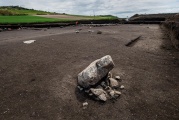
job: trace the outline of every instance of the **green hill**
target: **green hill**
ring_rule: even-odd
[[[78,20],[114,20],[118,19],[118,17],[110,15],[104,15],[92,16],[74,15],[63,14],[52,12],[50,12],[39,10],[30,9],[22,7],[16,6],[0,6],[0,24],[13,24],[30,23],[37,23],[54,22],[68,22]]]
[[[0,6],[0,15],[46,15],[51,14],[55,14],[57,13],[43,11],[39,10],[30,9],[17,6]]]

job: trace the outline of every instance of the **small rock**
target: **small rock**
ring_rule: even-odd
[[[108,78],[112,78],[112,73],[110,71],[108,74]]]
[[[109,95],[112,97],[114,97],[115,93],[113,90],[110,90]]]
[[[122,93],[118,91],[115,90],[115,92],[114,90],[115,94],[121,95]]]
[[[124,89],[125,88],[123,84],[122,86],[121,84],[120,89]]]
[[[79,33],[78,29],[77,31],[74,32]]]
[[[117,80],[120,80],[121,79],[120,76],[115,76],[116,81]]]
[[[105,94],[104,93],[98,96],[98,97],[100,100],[105,102],[106,100],[107,102],[107,98]]]
[[[122,93],[118,91],[114,91],[115,95],[113,96],[118,97],[122,94]]]
[[[112,78],[109,78],[110,86],[113,88],[118,88],[119,86],[119,85],[118,81]]]
[[[98,99],[102,101],[106,101],[107,99],[107,93],[102,89],[97,89],[91,88],[90,90]]]
[[[36,40],[30,40],[26,41],[23,41],[23,43],[28,44],[34,43]]]
[[[89,96],[93,96],[93,94],[91,93],[89,93]]]
[[[106,93],[103,89],[99,89],[91,88],[90,90],[94,95],[98,96],[104,93]]]
[[[88,105],[88,102],[85,102],[81,105],[83,105],[83,109],[86,109]]]
[[[87,106],[88,104],[88,102],[84,102],[83,105],[83,106]]]

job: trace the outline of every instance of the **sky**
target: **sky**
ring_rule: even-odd
[[[33,9],[42,10],[53,12],[64,13],[70,14],[85,15],[112,15],[120,17],[129,17],[135,14],[139,14],[166,13],[174,13],[178,12],[179,14],[179,0],[0,0],[0,6],[8,6],[12,5],[14,6],[18,5],[19,6]]]

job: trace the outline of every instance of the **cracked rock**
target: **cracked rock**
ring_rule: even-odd
[[[78,75],[78,84],[81,86],[85,88],[89,88],[89,87],[94,85],[96,84],[110,72],[108,71],[110,71],[114,68],[114,64],[112,59],[110,55],[107,55],[105,56],[100,59],[96,60],[93,62],[85,69],[80,73]]]

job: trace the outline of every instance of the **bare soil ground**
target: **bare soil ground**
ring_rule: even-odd
[[[68,21],[68,19],[73,20],[88,20],[91,18],[77,16],[63,15],[35,15],[37,16],[51,18],[63,19],[67,19]]]
[[[158,25],[119,25],[117,26],[93,27],[91,28],[84,26],[60,28],[42,29],[37,30],[33,29],[19,30],[0,32],[0,104],[0,120],[32,120],[36,119],[41,120],[122,120],[179,120],[179,73],[179,56],[178,52],[172,48],[170,42],[164,38]],[[120,75],[123,80],[121,84],[125,86],[125,90],[123,90],[120,99],[114,102],[110,101],[110,100],[105,103],[97,102],[87,98],[78,91],[76,87],[77,83],[77,74],[95,60],[104,56],[105,55],[111,55],[116,65],[112,72],[115,75]],[[140,35],[143,36],[136,43],[129,47],[126,47],[125,44]],[[32,39],[36,40],[36,42],[28,45],[23,43],[24,40],[29,40]],[[86,100],[89,104],[87,109],[82,109],[82,104]],[[78,29],[82,29],[77,35],[74,31]],[[92,33],[88,33],[89,28],[90,29],[95,31]],[[102,31],[102,34],[96,34],[98,30]]]

